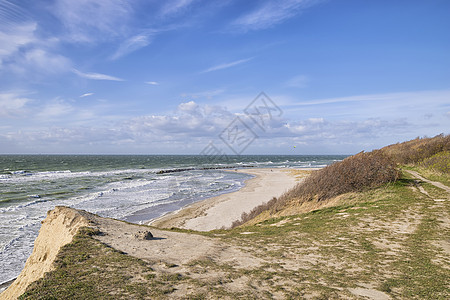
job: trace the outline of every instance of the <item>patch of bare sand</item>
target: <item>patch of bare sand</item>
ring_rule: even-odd
[[[355,295],[362,297],[366,299],[387,300],[392,298],[390,296],[383,292],[374,289],[358,287],[359,288],[350,288],[349,291]]]
[[[270,201],[273,197],[277,197],[295,186],[301,179],[298,178],[298,174],[289,169],[246,169],[234,171],[255,175],[255,178],[248,180],[243,188],[235,192],[222,195],[199,202],[193,204],[179,211],[167,215],[151,222],[150,225],[162,228],[168,228],[175,227],[200,231],[207,231],[224,227],[226,228],[230,227],[233,221],[240,219],[242,212],[249,212],[255,207],[266,202]],[[309,173],[305,172],[305,176]]]
[[[229,273],[219,269],[211,268],[206,269],[195,264],[199,262],[211,263],[217,266],[222,265],[239,269],[258,269],[265,261],[235,247],[215,239],[206,237],[200,235],[166,231],[128,223],[112,219],[107,219],[93,216],[94,225],[103,233],[94,237],[104,243],[131,256],[139,258],[151,263],[152,268],[161,273],[184,274],[189,274],[189,277],[214,286],[219,285],[232,292],[241,290],[245,288],[249,278],[243,276],[241,280],[231,279]],[[170,297],[175,298],[184,298],[187,292],[192,292],[193,285],[186,283],[181,283],[176,286],[176,290]],[[135,234],[147,230],[152,233],[153,238],[149,240],[137,238]]]
[[[450,187],[447,186],[440,182],[432,181],[425,178],[421,176],[418,172],[410,170],[403,170],[410,174],[416,178],[420,180],[431,184],[439,188],[444,190],[449,193],[450,193]]]
[[[183,265],[196,260],[208,259],[240,268],[252,268],[260,265],[260,260],[229,245],[214,239],[194,234],[190,234],[166,231],[127,223],[111,219],[95,217],[95,221],[99,229],[103,234],[95,237],[102,242],[129,255],[149,261],[156,261],[170,264]],[[153,239],[149,240],[138,239],[134,236],[139,232],[144,230],[150,230],[153,235]]]

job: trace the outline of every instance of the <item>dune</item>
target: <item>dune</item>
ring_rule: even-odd
[[[203,200],[190,205],[178,211],[166,215],[153,221],[148,224],[156,227],[167,228],[174,227],[199,231],[208,231],[223,228],[229,228],[233,221],[240,219],[242,213],[250,211],[257,206],[279,196],[296,185],[301,180],[289,169],[246,169],[231,171],[250,174],[256,176],[246,181],[245,186],[238,191]]]

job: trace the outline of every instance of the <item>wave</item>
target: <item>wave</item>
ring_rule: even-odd
[[[124,174],[147,173],[155,173],[158,171],[155,169],[127,169],[123,170],[100,171],[94,172],[89,171],[73,172],[69,170],[57,171],[47,171],[31,173],[21,173],[23,171],[14,171],[19,173],[15,174],[12,173],[8,175],[0,175],[0,183],[4,182],[8,183],[11,182],[16,183],[37,181],[46,180],[53,180],[67,178],[94,177],[105,177]],[[132,175],[129,179],[136,179]]]
[[[173,173],[180,172],[189,171],[208,170],[217,170],[226,169],[243,168],[253,168],[256,166],[252,165],[242,165],[239,163],[236,164],[240,166],[235,165],[231,166],[223,166],[203,167],[194,167],[184,168],[164,169],[160,170],[155,173],[158,174]]]

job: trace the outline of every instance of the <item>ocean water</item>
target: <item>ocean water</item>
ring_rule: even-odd
[[[277,168],[286,167],[297,168],[322,167],[343,159],[346,156],[232,156],[212,160],[209,156],[123,155],[0,155],[0,283],[6,282],[18,276],[33,248],[33,243],[38,234],[41,223],[48,211],[59,205],[63,205],[85,210],[106,217],[110,217],[136,223],[145,223],[168,212],[177,210],[188,204],[213,196],[238,190],[251,175],[225,171],[230,168],[259,167]]]

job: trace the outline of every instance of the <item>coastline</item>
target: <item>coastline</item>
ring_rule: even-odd
[[[200,231],[207,231],[224,228],[229,228],[233,221],[240,219],[242,213],[251,211],[255,207],[281,195],[301,181],[299,177],[299,170],[304,171],[314,170],[314,168],[308,169],[273,168],[274,169],[262,168],[258,169],[240,169],[228,172],[237,172],[249,174],[255,177],[245,181],[245,185],[240,190],[210,198],[191,204],[177,211],[169,213],[151,221],[147,224],[155,227],[166,228],[175,227]]]

